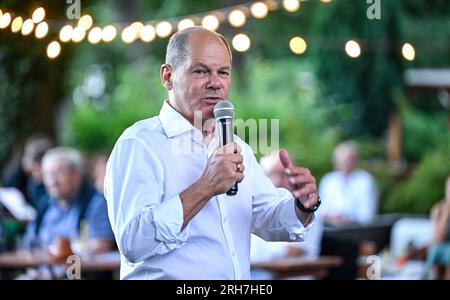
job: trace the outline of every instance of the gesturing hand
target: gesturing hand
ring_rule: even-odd
[[[279,154],[280,160],[284,168],[284,171],[287,177],[289,185],[289,189],[296,199],[297,198],[302,203],[305,208],[309,209],[315,206],[318,201],[318,196],[316,184],[315,179],[307,168],[298,167],[294,166],[286,150],[280,150]]]

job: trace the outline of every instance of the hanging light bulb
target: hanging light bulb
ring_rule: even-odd
[[[52,41],[47,47],[47,55],[50,59],[54,59],[55,58],[59,55],[61,51],[61,47],[59,43],[56,41]]]
[[[64,25],[66,26],[62,27],[59,33],[59,38],[61,42],[67,42],[71,40],[72,39],[73,27],[70,25]]]
[[[138,36],[138,34],[136,28],[130,25],[123,30],[121,35],[123,42],[129,44],[135,41]]]
[[[39,23],[36,27],[35,34],[36,38],[40,39],[44,38],[47,34],[49,29],[48,23],[44,21],[44,22]]]
[[[218,29],[219,25],[220,25],[219,20],[217,16],[211,14],[206,16],[202,19],[202,26],[207,29],[214,31]]]
[[[88,42],[92,44],[96,44],[100,42],[102,39],[102,29],[99,27],[94,27],[89,31],[88,38]]]
[[[104,27],[102,31],[102,40],[105,42],[110,42],[116,38],[117,32],[116,28],[112,25],[107,25],[109,26]]]
[[[8,12],[7,12],[3,14],[2,15],[0,18],[0,29],[4,29],[4,28],[8,27],[11,21],[11,14]]]
[[[193,20],[189,18],[186,18],[182,20],[178,23],[177,29],[178,27],[178,31],[180,31],[187,28],[194,27],[195,25],[194,21]]]
[[[256,18],[261,19],[267,16],[268,12],[268,6],[263,2],[256,2],[251,5],[250,9],[252,16]]]
[[[11,31],[14,33],[16,33],[20,31],[22,27],[23,23],[23,21],[22,17],[19,16],[15,18],[14,19],[11,24]]]
[[[32,14],[32,21],[37,24],[44,20],[46,13],[44,8],[40,7],[36,9],[35,9],[33,13]]]
[[[295,37],[291,39],[289,43],[289,46],[292,52],[299,55],[304,53],[305,52],[307,48],[307,44],[305,40],[303,38],[299,37]]]
[[[34,24],[32,20],[33,19],[28,19],[23,22],[23,24],[21,30],[22,35],[26,36],[32,32],[34,28]]]
[[[245,13],[241,10],[239,9],[235,9],[229,14],[228,19],[229,23],[234,27],[242,27],[246,22],[246,17]]]
[[[251,44],[250,38],[245,34],[241,33],[239,34],[237,34],[232,40],[232,44],[234,49],[240,52],[244,52],[248,50],[250,48]]]
[[[415,48],[409,43],[405,43],[402,47],[402,54],[405,59],[409,61],[413,61],[415,59],[416,53]]]
[[[287,11],[292,13],[297,11],[300,7],[300,1],[298,0],[283,0],[283,6],[285,9]]]
[[[93,24],[93,20],[91,16],[87,14],[88,15],[84,15],[78,20],[78,24],[77,27],[80,27],[86,31],[90,29],[91,28]]]
[[[76,43],[78,43],[82,41],[85,38],[86,34],[86,30],[85,32],[84,28],[80,27],[76,26],[78,27],[75,27],[72,33],[72,41]]]
[[[172,26],[169,22],[165,21],[162,21],[156,25],[156,34],[161,38],[165,38],[169,36],[171,34],[172,30]]]
[[[153,25],[146,25],[142,28],[140,36],[141,40],[148,43],[154,40],[156,36],[156,31]]]
[[[348,56],[352,58],[356,58],[360,56],[361,54],[361,48],[359,44],[355,41],[354,40],[349,40],[346,44],[345,46],[345,50]]]

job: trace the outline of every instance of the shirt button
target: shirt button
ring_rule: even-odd
[[[236,256],[235,252],[232,252],[232,256],[235,257]]]

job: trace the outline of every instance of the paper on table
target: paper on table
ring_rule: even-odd
[[[0,188],[0,202],[17,220],[22,221],[34,221],[36,217],[36,212],[34,208],[27,203],[23,195],[18,189],[14,188]]]

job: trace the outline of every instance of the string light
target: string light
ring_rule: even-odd
[[[150,25],[147,25],[142,28],[140,35],[141,40],[148,43],[154,40],[156,36],[156,32],[154,26]]]
[[[236,51],[243,52],[247,51],[250,48],[251,44],[250,38],[245,34],[241,33],[239,34],[238,34],[232,39],[232,43],[233,47]]]
[[[85,37],[86,35],[86,31],[83,29],[85,28],[79,27],[78,26],[74,28],[72,34],[72,40],[73,42],[78,43],[82,41]]]
[[[66,26],[62,27],[59,33],[59,38],[61,42],[67,42],[71,40],[72,39],[73,27],[70,25],[64,25]]]
[[[262,2],[256,2],[251,5],[250,9],[252,16],[256,18],[261,19],[267,16],[268,12],[268,8],[266,4]]]
[[[78,20],[78,24],[77,27],[79,27],[85,30],[85,31],[89,30],[92,26],[93,24],[93,20],[91,16],[89,15],[84,15]]]
[[[45,9],[41,7],[38,8],[33,11],[32,16],[32,21],[36,24],[42,22],[44,20],[46,13],[45,14]]]
[[[193,20],[189,18],[185,18],[179,22],[177,27],[179,31],[190,27],[194,27],[195,25],[194,21]]]
[[[33,19],[28,19],[23,22],[23,24],[21,30],[22,35],[26,36],[32,32],[34,28],[34,24],[32,20]]]
[[[169,22],[165,21],[162,21],[156,25],[156,32],[157,36],[161,38],[165,38],[169,36],[171,34],[172,30],[172,26]]]
[[[136,28],[132,26],[127,26],[122,32],[121,37],[123,41],[124,42],[128,44],[129,44],[135,41],[138,36],[138,34]]]
[[[345,46],[345,50],[348,56],[352,58],[356,58],[360,56],[361,52],[361,48],[359,44],[356,41],[352,40],[347,41],[347,42]]]
[[[202,26],[207,29],[214,31],[217,30],[220,24],[219,20],[217,16],[211,14],[206,16],[202,19]]]
[[[295,37],[291,39],[289,43],[289,46],[292,52],[299,55],[304,53],[305,52],[307,48],[307,44],[305,40],[303,38],[299,37]]]
[[[4,28],[8,27],[11,21],[11,14],[8,12],[7,12],[3,14],[2,15],[0,19],[0,29],[4,29]]]
[[[134,28],[136,32],[136,39],[140,37],[141,31],[144,26],[142,22],[135,22],[130,25],[130,26],[134,27]]]
[[[40,39],[44,38],[47,34],[49,30],[49,26],[48,25],[45,21],[40,23],[36,26],[35,34],[36,38]]]
[[[292,13],[297,11],[300,7],[300,1],[298,0],[283,0],[283,2],[282,3],[285,10]]]
[[[23,20],[22,17],[19,16],[15,18],[14,19],[11,24],[11,31],[14,33],[19,32],[21,29],[23,24]]]
[[[405,59],[409,61],[413,61],[415,58],[415,50],[413,46],[409,43],[405,43],[402,47],[402,54]]]
[[[102,39],[102,29],[99,27],[94,27],[89,31],[88,38],[88,42],[92,44],[96,44],[100,42]]]
[[[115,39],[115,38],[117,34],[117,30],[113,25],[109,25],[105,27],[104,27],[102,31],[102,40],[105,42],[110,42]]]
[[[134,22],[125,27],[120,23],[116,29],[115,25],[108,25],[103,28],[99,27],[92,27],[94,23],[92,16],[85,14],[79,19],[75,28],[70,25],[63,26],[59,32],[59,42],[67,42],[71,40],[76,43],[81,42],[86,36],[90,44],[97,44],[101,41],[110,42],[117,37],[117,28],[123,28],[122,33],[122,39],[125,43],[130,44],[139,38],[145,42],[152,42],[156,37],[165,38],[171,35],[173,31],[172,24],[177,24],[177,29],[182,30],[194,26],[200,16],[187,17],[180,20],[162,21],[152,26],[150,21],[145,25],[141,22]],[[245,26],[248,15],[258,19],[265,18],[271,10],[279,9],[279,2],[287,12],[296,12],[300,8],[302,0],[284,0],[280,1],[270,0],[260,0],[234,9],[226,8],[205,14],[201,20],[201,25],[210,30],[216,31],[226,18],[230,25],[237,28]],[[0,10],[0,29],[4,29],[11,25],[11,31],[15,33],[20,32],[24,35],[29,35],[35,28],[35,37],[42,40],[50,31],[49,24],[45,22],[46,12],[43,7],[38,7],[33,12],[31,18],[24,21],[20,16],[12,18],[13,13]],[[245,52],[251,47],[251,41],[248,35],[241,33],[233,37],[232,46],[236,51]],[[299,55],[305,53],[308,47],[306,41],[300,37],[294,37],[289,42],[289,46],[292,52]],[[348,40],[345,45],[345,53],[352,58],[360,57],[362,51],[360,44],[354,40]],[[402,45],[401,51],[403,58],[409,61],[414,61],[416,54],[416,50],[409,42]],[[47,57],[56,58],[61,52],[61,44],[57,41],[53,41],[47,47]],[[323,3],[331,3],[333,0],[319,0]],[[229,11],[227,19],[224,15]]]
[[[59,43],[56,41],[52,41],[47,47],[47,52],[46,50],[47,55],[50,59],[54,59],[55,58],[59,55],[61,51],[61,47]]]
[[[234,27],[242,27],[246,22],[246,16],[242,10],[238,9],[235,9],[237,10],[234,10],[229,14],[228,19],[229,23]]]

